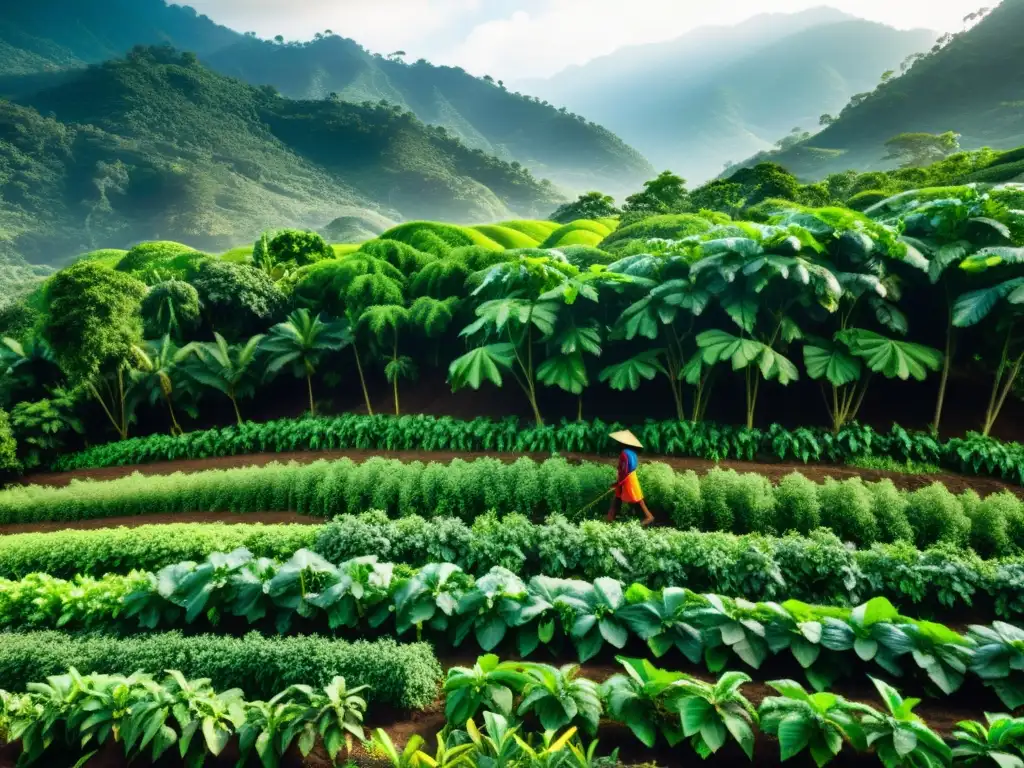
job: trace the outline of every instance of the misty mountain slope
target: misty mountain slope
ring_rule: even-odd
[[[685,39],[693,45],[678,44],[676,61],[670,65],[666,55],[658,56],[660,70],[633,71],[631,84],[616,76],[608,84],[596,77],[593,84],[605,94],[589,105],[568,102],[617,133],[661,167],[670,167],[692,180],[704,180],[720,171],[725,161],[739,159],[767,148],[797,125],[807,129],[817,125],[820,114],[840,109],[853,94],[872,88],[884,70],[896,67],[906,56],[931,45],[935,34],[924,30],[905,32],[863,20],[834,20],[834,13],[819,9],[778,20],[759,37],[754,34],[757,18],[735,28],[695,33]]]
[[[963,148],[975,148],[986,145],[1004,149],[1024,144],[1024,21],[1024,0],[1006,0],[973,28],[957,36],[942,49],[915,63],[906,74],[883,85],[860,104],[844,111],[835,123],[797,148],[771,158],[806,177],[821,177],[832,171],[849,168],[865,169],[886,167],[884,141],[899,133],[958,131]]]
[[[395,108],[332,102],[293,101],[212,72],[189,55],[165,49],[148,49],[84,71],[71,82],[32,95],[19,104],[0,102],[0,233],[10,249],[37,263],[55,263],[84,250],[129,244],[140,239],[174,239],[207,249],[223,248],[248,240],[269,226],[322,227],[338,217],[375,209],[390,219],[435,217],[468,222],[500,219],[513,213],[534,217],[548,212],[562,200],[550,184],[464,145]]]
[[[167,4],[162,0],[10,0],[5,2],[0,21],[0,65],[0,74],[25,74],[41,70],[84,65],[122,56],[135,45],[167,44],[204,55],[235,42],[241,35],[215,23],[189,7]]]
[[[508,161],[518,161],[537,174],[577,191],[595,186],[618,192],[632,191],[653,174],[653,167],[637,152],[608,130],[538,101],[512,93],[499,84],[476,78],[458,68],[434,66],[422,60],[410,65],[372,55],[350,40],[334,36],[302,45],[283,45],[247,38],[204,59],[216,70],[255,84],[270,84],[292,98],[324,99],[334,92],[343,100],[356,102],[385,100],[411,110],[424,122],[444,127],[468,145]]]

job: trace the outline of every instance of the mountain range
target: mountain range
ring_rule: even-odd
[[[668,43],[622,49],[549,78],[522,83],[522,87],[588,116],[616,133],[660,167],[671,168],[695,182],[718,174],[726,161],[738,160],[770,147],[794,128],[815,129],[822,114],[840,110],[854,94],[873,88],[884,71],[897,68],[908,55],[930,48],[937,35],[929,30],[902,31],[852,17],[831,8],[818,8],[794,14],[763,14],[731,27],[702,27]]]
[[[424,123],[443,127],[469,147],[480,149],[502,160],[521,163],[537,176],[550,179],[572,193],[597,186],[618,193],[630,192],[653,174],[653,169],[638,152],[603,127],[536,99],[513,93],[494,81],[473,77],[460,68],[434,66],[422,60],[411,64],[369,53],[355,42],[332,34],[303,44],[265,41],[229,30],[188,7],[168,5],[162,0],[40,0],[19,5],[0,22],[0,95],[23,95],[60,79],[66,70],[122,56],[136,45],[166,44],[196,54],[206,66],[256,85],[272,85],[284,95],[296,99],[324,99],[333,93],[343,100],[357,103],[386,101],[413,113]]]
[[[941,133],[951,131],[961,134],[960,144],[965,150],[988,146],[1002,150],[1024,144],[1024,14],[1024,0],[1004,0],[973,27],[957,35],[942,46],[914,62],[906,73],[881,85],[859,102],[844,109],[834,123],[804,142],[770,157],[804,178],[813,179],[847,169],[867,170],[891,168],[895,161],[886,158],[885,141],[897,134],[911,132]]]
[[[269,87],[256,88],[203,67],[194,55],[159,47],[137,49],[126,57],[77,71],[56,85],[0,104],[0,229],[9,248],[36,263],[54,263],[97,247],[122,247],[142,239],[176,239],[202,249],[219,250],[254,239],[263,228],[278,226],[320,227],[338,217],[371,213],[391,219],[434,217],[455,221],[494,221],[515,214],[543,216],[565,198],[549,182],[536,180],[527,170],[469,148],[441,128],[428,126],[397,106],[362,105],[334,100],[307,101],[286,99]]]

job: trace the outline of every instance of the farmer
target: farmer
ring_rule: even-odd
[[[621,508],[623,502],[639,505],[645,516],[642,525],[647,526],[653,522],[654,518],[645,503],[637,475],[638,455],[634,449],[641,449],[642,445],[636,437],[628,430],[611,433],[611,438],[622,445],[623,449],[619,457],[617,482],[613,486],[615,494],[611,504],[607,518],[609,522],[613,522]]]

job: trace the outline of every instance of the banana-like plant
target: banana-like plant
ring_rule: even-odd
[[[152,405],[162,398],[167,407],[171,423],[171,435],[183,435],[183,430],[177,419],[175,408],[175,395],[183,395],[187,398],[195,393],[191,391],[190,380],[184,373],[183,364],[193,352],[188,346],[179,349],[171,340],[168,334],[158,341],[148,341],[132,347],[135,354],[135,366],[130,373],[131,387],[128,398],[145,398]],[[193,418],[199,414],[196,408],[187,401],[178,403]]]
[[[473,668],[453,667],[449,670],[444,686],[446,697],[446,718],[458,726],[473,718],[481,707],[505,717],[511,716],[513,707],[513,697],[522,691],[527,682],[527,676],[513,663],[500,663],[496,655],[488,654],[478,658]]]
[[[680,696],[672,701],[680,713],[683,736],[689,739],[694,750],[703,758],[718,751],[731,736],[749,758],[753,759],[754,736],[753,727],[758,721],[757,712],[740,691],[742,685],[751,681],[751,677],[739,672],[726,672],[714,685],[694,679],[681,679],[677,684],[681,691]]]
[[[592,301],[597,301],[597,290],[592,288],[569,290],[565,287],[568,280],[580,273],[563,256],[552,254],[543,256],[520,255],[518,260],[500,263],[474,277],[480,281],[471,295],[474,299],[495,296],[475,306],[476,320],[460,332],[460,336],[478,340],[470,351],[453,361],[449,368],[449,379],[454,390],[466,387],[478,389],[485,379],[500,387],[503,383],[502,371],[510,372],[528,399],[537,425],[542,427],[543,421],[537,399],[536,386],[540,352],[538,345],[551,339],[556,329],[559,313],[579,295]]]
[[[986,725],[975,721],[963,721],[957,724],[959,729],[953,732],[954,745],[952,755],[954,760],[960,760],[971,765],[989,766],[994,765],[1000,768],[1024,768],[1024,719],[1011,717],[1004,714],[986,714]]]
[[[961,263],[961,269],[972,274],[986,273],[991,269],[1001,268],[997,283],[960,295],[953,308],[953,324],[958,327],[969,327],[982,323],[998,306],[1000,310],[995,326],[1003,341],[981,432],[987,436],[996,422],[1008,396],[1024,369],[1024,337],[1019,328],[1024,315],[1024,277],[1020,274],[1024,260],[1024,247],[992,247],[980,250]],[[1015,266],[1016,270],[1007,276],[1005,267]]]
[[[825,765],[838,755],[847,741],[858,751],[865,751],[867,747],[866,737],[856,715],[874,714],[875,710],[831,693],[821,692],[809,694],[796,682],[789,680],[777,680],[767,683],[781,695],[765,698],[758,711],[761,730],[777,737],[780,744],[781,761],[786,761],[807,749],[818,768]]]
[[[400,416],[399,381],[403,378],[412,378],[416,372],[411,358],[399,356],[399,337],[410,325],[410,312],[406,307],[396,303],[370,305],[360,316],[358,328],[369,334],[377,345],[383,349],[390,349],[390,359],[385,368],[385,374],[393,388],[395,415]]]
[[[217,390],[227,396],[232,404],[238,426],[243,426],[243,421],[238,400],[254,395],[259,379],[257,351],[264,337],[257,334],[241,345],[230,345],[220,334],[215,332],[215,341],[188,345],[187,349],[192,353],[183,364],[185,372],[199,383]]]
[[[520,717],[532,713],[536,714],[543,728],[548,731],[554,731],[575,724],[592,734],[596,732],[599,719],[603,711],[603,706],[598,685],[592,681],[579,676],[580,670],[579,665],[570,664],[557,668],[549,665],[523,662],[517,665],[527,678],[522,690],[523,698],[516,712]]]
[[[928,727],[913,711],[920,700],[912,698],[905,699],[893,688],[883,681],[871,678],[887,709],[884,713],[876,711],[860,719],[867,745],[872,747],[886,768],[898,768],[905,766],[916,768],[940,768],[950,765],[952,758],[952,751],[942,738]]]
[[[325,356],[344,347],[347,341],[345,325],[325,320],[319,315],[314,317],[308,309],[300,308],[289,315],[286,321],[273,326],[261,345],[261,351],[268,356],[266,368],[266,374],[273,376],[286,367],[290,367],[297,378],[305,377],[311,417],[316,415],[316,410],[312,384],[312,378]]]

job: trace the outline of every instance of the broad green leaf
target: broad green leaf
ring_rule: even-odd
[[[455,390],[468,386],[477,390],[485,380],[502,387],[501,369],[511,369],[515,355],[512,343],[497,343],[474,349],[453,361],[449,367],[449,380]]]
[[[836,338],[847,346],[852,354],[863,359],[870,370],[890,378],[898,378],[905,380],[912,377],[919,381],[925,380],[929,371],[937,371],[942,367],[943,355],[939,350],[915,343],[891,339],[871,331],[854,328],[837,333]]]

